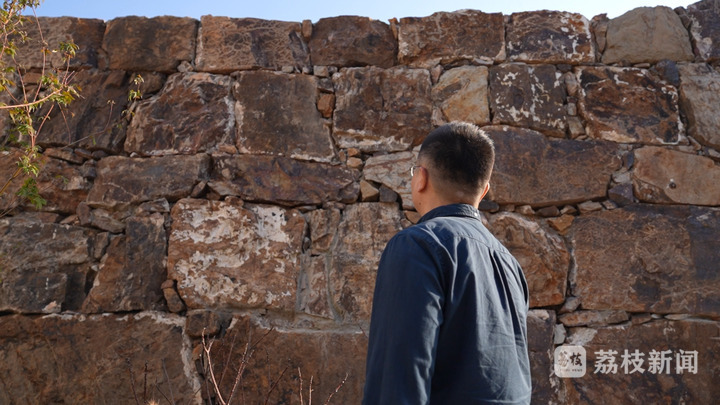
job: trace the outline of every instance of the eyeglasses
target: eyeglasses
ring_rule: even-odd
[[[418,168],[422,168],[422,166],[416,165],[415,165],[411,167],[410,170],[411,177],[415,176],[414,175],[415,169]]]

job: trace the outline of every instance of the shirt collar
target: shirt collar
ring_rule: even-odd
[[[466,217],[480,219],[480,213],[478,209],[468,204],[451,204],[434,208],[434,209],[422,216],[418,223],[424,222],[439,217],[451,216],[460,217]]]

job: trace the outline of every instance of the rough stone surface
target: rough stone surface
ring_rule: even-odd
[[[496,151],[496,160],[491,180],[490,199],[500,204],[527,204],[534,207],[569,204],[605,197],[612,172],[620,168],[621,163],[617,146],[608,142],[561,140],[549,140],[537,132],[525,129],[502,126],[489,126],[482,129],[494,140]]]
[[[565,298],[565,292],[570,264],[570,255],[563,239],[553,232],[542,228],[539,224],[512,213],[501,213],[490,217],[488,228],[513,255],[519,262],[527,280],[530,292],[530,307],[541,307],[561,304]]]
[[[359,192],[359,185],[356,180],[354,172],[343,167],[320,163],[305,162],[282,157],[243,155],[245,156],[217,156],[214,160],[213,176],[208,186],[221,195],[229,195],[238,196],[246,200],[257,202],[271,202],[291,206],[313,204],[319,205],[324,202],[335,201],[350,203],[357,200]]]
[[[531,371],[532,385],[532,403],[547,404],[558,403],[559,397],[559,379],[553,374],[553,354],[554,350],[553,341],[554,328],[556,323],[555,311],[541,310],[530,310],[527,317],[528,345]]]
[[[671,8],[663,6],[655,7],[639,7],[609,21],[606,36],[606,47],[601,60],[605,64],[611,64],[623,61],[633,64],[638,63],[653,63],[666,59],[676,61],[693,61],[693,55],[688,32],[683,25],[679,17]]]
[[[86,19],[66,17],[56,18],[39,17],[36,19],[31,17],[21,28],[27,32],[28,42],[18,42],[17,61],[23,68],[42,68],[45,62],[47,67],[54,67],[63,68],[67,66],[63,59],[63,54],[59,52],[44,55],[43,50],[46,46],[51,50],[60,50],[60,43],[73,42],[78,48],[75,55],[70,61],[69,67],[73,69],[88,68],[98,68],[100,56],[99,54],[105,30],[105,23],[99,19]],[[41,34],[38,30],[38,22],[42,33],[42,41]]]
[[[13,177],[18,169],[17,163],[23,155],[23,151],[16,148],[7,148],[9,149],[0,151],[0,180],[3,186],[7,187],[3,193],[0,193],[0,212],[4,212],[9,211],[21,204],[21,202],[17,195],[27,176]]]
[[[631,68],[595,67],[583,67],[577,69],[578,80],[581,86],[579,107],[580,113],[587,122],[587,132],[592,137],[618,142],[662,145],[667,144],[677,144],[684,135],[684,129],[679,117],[678,94],[675,88],[660,81],[647,70]]]
[[[690,64],[679,66],[681,80],[680,93],[681,107],[688,120],[688,134],[703,145],[720,150],[720,73],[703,64]]]
[[[687,13],[691,20],[690,32],[692,37],[696,55],[708,62],[717,62],[720,58],[720,2],[717,0],[703,0],[687,6]]]
[[[460,121],[469,122],[479,125],[484,125],[490,123],[490,115],[488,97],[488,68],[483,66],[463,66],[446,71],[440,77],[438,83],[432,88],[432,100],[439,105],[445,121]]]
[[[230,94],[231,81],[230,77],[200,73],[178,73],[170,76],[161,92],[157,95],[141,102],[137,107],[127,132],[127,138],[125,142],[125,150],[147,156],[159,156],[177,154],[191,154],[214,150],[220,145],[234,144],[234,134],[233,109]]]
[[[560,74],[553,65],[529,65],[514,63],[490,67],[490,105],[493,115],[493,124],[505,124],[526,127],[540,131],[555,137],[564,137],[566,130],[566,115],[564,106],[565,94],[564,88],[560,80]]]
[[[230,202],[183,199],[174,206],[172,212],[173,223],[168,245],[168,278],[176,280],[179,294],[189,308],[270,308],[285,311],[293,311],[296,301],[297,279],[300,266],[299,256],[301,252],[305,221],[298,211],[260,205],[243,206],[242,202]]]
[[[354,147],[364,151],[394,151],[405,150],[419,143],[431,128],[431,114],[432,110],[430,77],[427,70],[402,68],[382,69],[374,67],[345,69],[332,76],[336,94],[336,107],[333,124],[335,137],[339,147],[344,148]]]
[[[9,316],[0,317],[0,387],[0,404],[25,403],[134,403],[133,386],[138,394],[138,398],[142,398],[144,380],[148,382],[148,399],[163,400],[162,395],[170,396],[170,389],[175,400],[184,403],[198,403],[200,387],[191,362],[189,341],[183,334],[184,320],[178,316],[149,312],[126,316],[104,315],[86,317],[81,315],[53,315],[41,317]]]
[[[656,206],[639,204],[608,211],[600,211],[578,217],[574,222],[570,233],[578,269],[572,284],[573,295],[581,298],[583,308],[602,310],[614,309],[632,312],[685,313],[717,316],[720,312],[720,274],[716,271],[720,256],[717,246],[720,211],[706,208],[681,206]]]
[[[151,18],[132,16],[118,18],[108,21],[103,42],[103,49],[107,52],[110,69],[137,71],[155,71],[167,73],[175,72],[183,61],[189,62],[194,59],[198,29],[198,23],[196,19],[167,16],[163,16]]]
[[[398,56],[399,63],[414,66],[428,68],[438,64],[448,64],[461,61],[469,61],[482,64],[490,64],[503,61],[505,57],[505,43],[503,21],[503,17],[501,13],[488,14],[474,10],[462,10],[453,13],[439,12],[427,17],[420,18],[414,17],[401,18],[398,27],[398,41],[399,45]]]
[[[252,18],[238,18],[218,17],[208,15],[201,17],[201,31],[199,37],[196,65],[197,70],[215,73],[229,73],[234,71],[262,68],[274,70],[279,70],[285,66],[293,67],[299,71],[310,66],[310,53],[302,36],[300,23],[256,19]]]
[[[582,310],[559,315],[559,321],[567,327],[588,326],[593,326],[622,323],[629,320],[629,316],[625,311],[611,310],[599,311]]]
[[[235,109],[237,132],[237,148],[242,153],[265,154],[286,156],[303,160],[312,160],[326,162],[332,161],[335,155],[329,129],[317,108],[318,88],[317,78],[307,75],[291,75],[272,72],[255,71],[240,73],[233,89],[233,94],[236,101]]]
[[[40,194],[47,202],[43,209],[49,211],[70,214],[75,212],[79,203],[83,201],[87,196],[92,184],[84,174],[82,167],[70,164],[64,161],[57,159],[45,159],[45,163],[41,167],[40,175],[38,176],[37,183]]]
[[[364,17],[348,16],[340,16],[331,18],[323,18],[317,21],[313,26],[312,36],[309,42],[312,63],[316,65],[346,67],[371,65],[386,68],[393,67],[397,52],[397,44],[389,25],[383,22]]]
[[[666,149],[658,147],[644,147],[634,151],[635,161],[633,172],[633,186],[635,194],[640,201],[664,204],[686,204],[720,206],[720,190],[717,186],[720,182],[720,166],[710,158]],[[702,176],[697,175],[702,172]]]
[[[363,172],[365,179],[379,183],[391,189],[401,196],[403,209],[413,209],[410,171],[411,167],[416,164],[417,156],[417,152],[399,152],[401,153],[373,156],[368,158],[365,164]]]
[[[542,11],[515,13],[511,14],[506,27],[507,48],[508,60],[532,63],[546,63],[557,64],[561,63],[582,64],[595,62],[595,57],[590,30],[590,23],[582,14],[544,10]]]

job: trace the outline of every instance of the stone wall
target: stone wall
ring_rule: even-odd
[[[197,403],[209,394],[203,363],[202,334],[215,338],[211,351],[218,385],[229,391],[239,367],[245,370],[236,399],[257,404],[271,391],[269,403],[296,403],[312,383],[315,399],[323,401],[346,378],[332,403],[359,404],[375,269],[384,244],[394,233],[418,220],[409,192],[409,171],[424,135],[440,123],[459,119],[479,124],[495,141],[498,153],[490,196],[481,204],[489,227],[521,261],[531,288],[530,336],[534,403],[712,403],[720,392],[720,18],[720,0],[705,0],[685,8],[638,8],[614,19],[548,11],[501,15],[469,10],[382,22],[347,16],[302,23],[206,16],[201,19],[125,17],[108,21],[68,18],[40,19],[48,43],[72,38],[81,47],[72,65],[83,96],[41,128],[44,165],[39,183],[47,204],[40,212],[12,201],[10,192],[0,197],[0,209],[12,211],[0,221],[0,403],[133,403],[150,396],[167,402]],[[584,346],[588,370],[582,378],[562,378],[554,373],[553,354],[560,344]],[[31,43],[22,55],[28,83],[41,63]],[[127,95],[138,72],[144,79],[142,100],[128,105]],[[0,153],[0,175],[12,170],[18,152],[12,149]],[[653,358],[664,351],[669,360],[661,371]]]

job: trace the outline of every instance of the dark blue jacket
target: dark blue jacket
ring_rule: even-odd
[[[529,297],[527,284],[518,262],[482,224],[479,211],[469,205],[458,204],[439,207],[424,215],[417,224],[400,232],[389,241],[381,258],[376,281],[371,320],[363,405],[477,404],[529,404],[531,392],[530,370],[527,347],[526,321]]]

